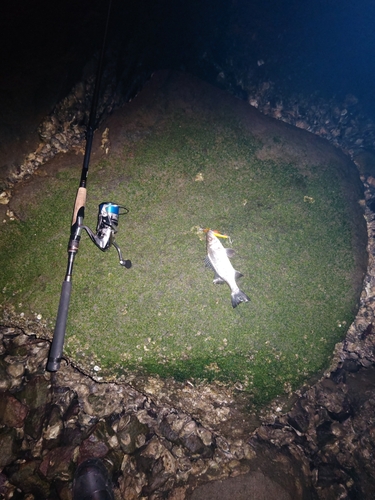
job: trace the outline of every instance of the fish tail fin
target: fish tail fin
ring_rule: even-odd
[[[250,299],[244,292],[239,289],[236,291],[231,293],[231,300],[233,308],[234,308],[239,304],[242,302],[248,302],[251,300]]]

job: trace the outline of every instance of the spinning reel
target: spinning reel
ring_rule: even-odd
[[[104,202],[99,205],[98,217],[98,221],[95,235],[91,229],[86,226],[81,225],[81,229],[85,229],[90,238],[101,251],[107,251],[112,244],[116,248],[119,258],[120,265],[121,265],[128,269],[132,266],[131,260],[124,260],[122,254],[121,250],[115,240],[115,235],[117,231],[119,216],[128,213],[128,208],[109,202]]]

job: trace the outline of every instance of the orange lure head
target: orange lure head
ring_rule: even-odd
[[[213,230],[212,229],[213,234],[217,237],[227,239],[229,239],[229,236],[225,234],[220,233],[219,231]],[[209,230],[210,232],[210,228],[203,229],[203,230],[206,234]]]

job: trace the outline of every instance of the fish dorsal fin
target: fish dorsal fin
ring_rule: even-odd
[[[244,275],[240,272],[236,270],[235,271],[235,279],[237,279],[243,277]]]
[[[235,255],[235,251],[234,250],[230,248],[226,248],[226,253],[229,258],[231,258]]]

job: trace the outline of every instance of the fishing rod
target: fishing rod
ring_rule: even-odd
[[[103,41],[98,66],[86,135],[86,145],[80,181],[74,205],[68,250],[68,261],[66,273],[62,286],[55,328],[47,365],[47,371],[56,372],[60,367],[63,350],[72,285],[73,264],[79,248],[82,229],[86,231],[90,238],[100,250],[105,251],[112,245],[116,248],[121,266],[131,268],[131,261],[123,259],[121,251],[115,240],[115,235],[117,231],[119,216],[128,212],[126,208],[111,202],[104,202],[99,205],[98,220],[96,234],[89,228],[83,225],[87,191],[86,186],[95,125],[101,79],[103,72],[103,66],[112,0],[109,0],[107,16]]]

